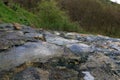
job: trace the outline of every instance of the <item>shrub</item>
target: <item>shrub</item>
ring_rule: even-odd
[[[48,1],[44,0],[40,2],[38,9],[39,11],[38,10],[38,15],[40,19],[40,23],[41,27],[48,29],[57,30],[72,31],[80,31],[80,30],[79,26],[75,23],[72,23],[69,19],[67,15],[66,15],[64,11],[61,11],[59,7],[57,7],[57,3],[53,0]]]
[[[68,10],[68,13],[70,17],[73,21],[78,21],[82,27],[82,28],[88,32],[92,32],[102,34],[109,35],[109,36],[113,35],[117,37],[119,36],[120,37],[120,27],[119,29],[120,25],[120,6],[119,4],[115,4],[114,2],[114,4],[109,0],[59,0],[59,2],[61,6],[64,10]],[[116,36],[117,34],[118,36]]]

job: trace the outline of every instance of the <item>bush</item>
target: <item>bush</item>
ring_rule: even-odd
[[[68,16],[64,13],[66,12],[61,11],[59,7],[57,7],[57,3],[56,2],[52,0],[48,1],[43,0],[43,1],[40,2],[38,9],[39,10],[38,13],[39,18],[41,19],[40,22],[41,27],[45,28],[46,29],[58,30],[71,31],[78,31],[76,32],[80,31],[80,30],[79,26],[75,23],[73,23],[70,21],[69,20]]]
[[[120,5],[118,4],[113,3],[109,0],[59,0],[60,6],[61,4],[62,9],[67,10],[69,15],[73,22],[74,21],[78,21],[82,27],[82,28],[88,32],[92,32],[96,33],[103,34],[111,36],[112,35],[113,37],[113,35],[117,37],[120,37],[120,27],[119,29],[120,25]]]

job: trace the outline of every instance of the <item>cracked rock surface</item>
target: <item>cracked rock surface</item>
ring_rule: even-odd
[[[0,24],[0,80],[119,80],[120,78],[120,39],[118,38],[113,38],[105,36],[99,35],[83,34],[72,32],[52,31],[48,31],[39,29],[35,29],[28,26],[18,24],[16,25],[8,23],[4,23],[6,24]]]

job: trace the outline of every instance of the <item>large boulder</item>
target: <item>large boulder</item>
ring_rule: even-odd
[[[53,44],[51,44],[44,42],[28,42],[21,46],[13,48],[11,50],[4,52],[0,53],[0,62],[1,60],[0,65],[0,71],[3,70],[7,70],[5,69],[9,70],[10,68],[14,68],[15,66],[19,66],[19,65],[24,63],[28,61],[31,61],[37,59],[42,59],[40,60],[44,61],[50,58],[50,57],[59,56],[64,54],[64,50],[60,47]]]
[[[74,33],[70,32],[70,33],[59,31],[61,32],[55,31],[46,31],[38,29],[35,29],[28,26],[16,24],[17,25],[9,24],[0,24],[0,80],[52,80],[119,80],[120,78],[120,39],[116,38],[112,38],[104,36],[98,35],[94,35],[84,34]]]

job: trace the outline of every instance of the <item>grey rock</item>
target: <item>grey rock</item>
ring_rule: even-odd
[[[51,80],[78,80],[79,79],[78,76],[78,72],[71,69],[55,69],[51,72],[50,79]]]
[[[94,80],[94,77],[89,73],[91,72],[85,71],[82,72],[84,75],[85,73],[84,80]]]
[[[12,46],[16,46],[21,45],[25,43],[25,38],[23,37],[23,33],[19,31],[14,31],[6,32],[8,31],[3,31],[2,33],[1,31],[0,38],[0,50],[5,50],[12,47]]]
[[[76,33],[71,33],[73,32],[67,33],[68,32],[49,31],[37,30],[28,26],[22,25],[21,26],[19,30],[15,30],[13,25],[11,24],[0,24],[0,80],[4,80],[3,79],[7,80],[9,76],[9,80],[50,80],[83,80],[91,77],[92,75],[92,79],[99,80],[119,80],[120,78],[120,39],[118,38],[113,38],[105,36],[99,35],[82,34]],[[31,62],[30,63],[30,65],[26,65],[22,66],[20,65]],[[45,38],[43,43],[42,38]],[[16,67],[18,71],[16,73]],[[87,73],[84,71],[88,71]]]
[[[76,33],[66,33],[64,36],[65,38],[70,39],[77,39],[78,34]]]
[[[47,39],[47,42],[59,45],[65,45],[74,43],[78,43],[78,41],[76,40],[68,40],[63,38],[58,37],[54,38],[49,39],[51,38]]]
[[[26,33],[25,36],[26,37],[34,38],[35,37],[43,37],[43,35],[38,33]]]
[[[91,42],[98,40],[98,37],[96,36],[90,35],[92,36],[87,36],[86,39],[86,41]]]
[[[50,43],[51,43],[62,46],[69,44],[76,43],[80,42],[77,40],[70,40],[60,37],[56,36],[53,34],[49,34],[51,33],[47,34],[46,34],[45,38],[46,36],[46,41]]]
[[[13,68],[20,65],[21,64],[25,63],[23,62],[31,61],[37,59],[41,59],[41,61],[45,61],[49,59],[50,57],[59,56],[64,54],[64,50],[60,47],[55,45],[44,42],[30,42],[26,43],[22,46],[16,47],[12,49],[9,51],[0,53],[0,62],[1,60],[0,65],[0,71],[3,70],[10,70],[8,69]]]
[[[81,62],[85,62],[90,54],[92,52],[93,52],[92,48],[89,46],[85,44],[73,44],[71,45],[67,45],[67,47],[71,50],[73,54],[80,56],[81,56]]]
[[[39,71],[35,68],[29,67],[31,68],[28,68],[18,73],[14,76],[12,80],[41,80],[40,77]]]
[[[9,23],[3,23],[5,24],[0,24],[0,30],[13,30],[14,29],[13,24]]]
[[[105,55],[101,53],[94,53],[93,55],[89,56],[88,61],[87,59],[86,63],[82,64],[80,67],[80,69],[84,69],[85,70],[90,71],[91,75],[94,76],[94,79],[97,80],[95,79],[100,80],[109,80],[107,79],[112,80],[119,80],[119,76],[116,76],[120,74],[118,73],[117,73],[115,69],[117,68],[117,66],[112,59]]]
[[[46,41],[44,35],[41,33],[36,33],[38,32],[34,33],[26,33],[24,36],[30,39],[32,38],[33,39],[39,40]]]
[[[110,43],[109,47],[118,51],[120,51],[120,42],[116,42],[115,44],[115,42],[111,42],[111,45]]]
[[[58,36],[60,36],[60,32],[54,31],[54,34]]]
[[[85,44],[81,43],[77,44],[71,44],[66,46],[74,53],[77,54],[81,54],[93,52],[92,48],[89,46]]]
[[[37,31],[29,26],[21,25],[22,27],[21,31],[25,33],[35,33]]]

